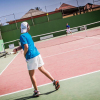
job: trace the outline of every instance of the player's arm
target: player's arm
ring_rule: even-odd
[[[16,52],[22,49],[22,47],[20,46],[16,48],[12,51],[15,53],[18,53]]]
[[[24,56],[25,58],[27,51],[28,53],[28,44],[24,44]]]

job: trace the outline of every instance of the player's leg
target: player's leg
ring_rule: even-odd
[[[58,90],[60,86],[59,83],[59,81],[55,80],[54,79],[50,73],[43,67],[44,63],[40,54],[38,57],[38,67],[39,65],[38,69],[47,77],[53,82],[53,85],[55,85],[55,89]]]
[[[69,28],[69,32],[72,34],[71,30]]]
[[[70,33],[72,34],[71,30]]]
[[[29,72],[30,78],[35,90],[38,90],[36,81],[35,76],[35,70],[29,70]]]
[[[34,95],[34,97],[38,97],[40,94],[40,92],[38,90],[36,81],[35,74],[35,70],[29,70],[29,76],[30,74],[31,81],[33,85],[35,90],[34,91],[33,97]]]
[[[59,81],[58,80],[54,80],[54,79],[48,71],[42,66],[38,68],[41,72],[49,78],[53,83],[53,85],[54,85],[56,90],[58,90],[60,88]]]
[[[40,71],[52,81],[54,81],[54,79],[48,71],[42,66],[38,68]]]
[[[34,58],[27,60],[26,59],[27,65],[27,66],[31,80],[31,81],[33,85],[35,90],[38,90],[37,87],[35,76],[35,69],[37,66],[36,62],[37,58],[36,56],[35,58]]]
[[[42,58],[41,55],[38,55],[38,60],[37,58],[38,64],[38,69],[46,76],[52,81],[54,80],[54,79],[48,71],[43,67],[44,63]]]
[[[37,65],[38,67],[37,61],[37,57],[34,57],[34,58],[27,60],[27,67],[29,71],[30,78],[34,88],[34,92],[33,96],[36,97],[40,95],[40,92],[38,90],[35,76],[35,69],[38,69]]]
[[[66,36],[68,33],[68,29],[66,32]]]

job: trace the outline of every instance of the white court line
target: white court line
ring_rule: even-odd
[[[87,46],[80,48],[68,51],[56,54],[44,57],[41,58],[47,58],[58,55],[71,52],[76,51],[87,48],[98,45],[100,45],[100,43],[96,44],[88,46]]]
[[[72,36],[75,37],[79,37],[83,39],[86,38],[91,38],[96,39],[100,39],[100,38],[96,37],[97,36],[99,35],[94,36],[96,35],[92,36],[94,37],[82,36],[84,37],[80,36]]]
[[[72,77],[60,80],[59,79],[60,83],[62,81],[64,81],[76,78],[88,75],[93,74],[99,72],[100,72],[100,70],[99,70],[97,71],[96,71],[84,74]],[[6,96],[9,95],[16,93],[22,92],[28,90],[32,89],[33,88],[29,88],[27,89],[26,89],[14,92],[2,95],[0,95],[0,97]],[[40,87],[45,86],[53,83],[51,82],[46,84],[41,85],[37,86]]]
[[[93,36],[95,37],[86,37],[88,38],[99,39],[100,39],[100,38]]]
[[[19,53],[11,60],[11,61],[5,68],[0,74],[1,75],[7,68],[17,56]]]

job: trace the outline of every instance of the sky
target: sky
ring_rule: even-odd
[[[47,12],[46,11],[48,12],[53,11],[57,8],[61,6],[60,5],[63,3],[69,4],[75,6],[83,6],[88,3],[93,3],[93,0],[4,0],[0,0],[0,22],[4,21],[3,22],[5,21],[3,20],[8,21],[12,19],[13,21],[15,17],[15,19],[21,18],[26,12],[27,12],[31,9],[34,9],[36,7],[40,7],[43,11]],[[77,1],[78,1],[78,5],[77,5]],[[99,3],[100,5],[100,0]],[[46,5],[46,10],[45,8]],[[8,15],[10,16],[5,16]]]

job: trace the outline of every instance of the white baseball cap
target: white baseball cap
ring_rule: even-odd
[[[27,22],[22,22],[21,25],[21,33],[26,33],[27,32],[27,28],[28,24]]]

